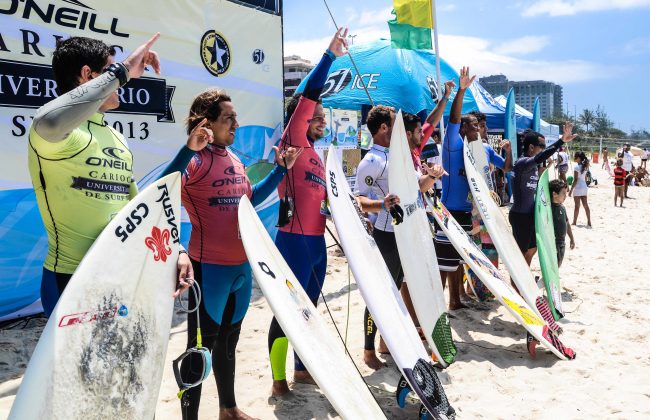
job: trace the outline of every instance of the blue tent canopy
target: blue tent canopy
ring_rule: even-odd
[[[321,97],[325,107],[358,110],[365,105],[378,104],[391,106],[413,114],[428,112],[434,108],[438,98],[438,92],[436,80],[435,55],[431,50],[409,50],[391,48],[389,40],[381,39],[372,43],[352,45],[349,50],[358,68],[358,74],[348,55],[336,59],[332,65]],[[495,101],[490,95],[478,82],[474,82],[464,97],[463,113],[477,110],[487,115],[489,129],[502,130],[504,126],[504,118],[505,108]],[[442,82],[453,79],[458,83],[458,73],[442,58],[440,62]],[[529,128],[533,119],[518,116],[517,121],[518,128]],[[297,94],[303,91],[310,73],[297,88]],[[445,109],[445,116],[449,115],[455,92]],[[373,101],[371,102],[363,87],[364,83]]]

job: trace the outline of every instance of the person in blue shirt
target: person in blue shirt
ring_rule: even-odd
[[[460,72],[459,83],[459,88],[452,104],[448,125],[442,148],[442,164],[448,175],[442,175],[442,194],[441,201],[464,230],[469,233],[472,227],[471,213],[472,209],[472,201],[465,171],[463,152],[463,138],[472,141],[479,139],[479,126],[477,118],[473,115],[461,115],[464,93],[474,80],[475,76],[469,77],[469,68],[463,67]],[[447,283],[449,284],[449,310],[467,308],[460,300],[463,271],[460,264],[461,258],[442,230],[437,226],[434,240],[443,286]]]

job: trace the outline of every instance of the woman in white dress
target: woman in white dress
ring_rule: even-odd
[[[574,180],[568,195],[573,196],[575,205],[574,210],[573,224],[575,227],[580,209],[580,204],[584,207],[587,218],[587,226],[591,228],[590,210],[587,199],[588,191],[588,186],[586,182],[586,177],[589,166],[589,161],[584,152],[579,151],[575,153],[574,160],[577,164],[574,169]]]

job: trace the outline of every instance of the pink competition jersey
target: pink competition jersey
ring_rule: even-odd
[[[309,124],[308,120],[312,118],[316,102],[302,97],[283,135],[280,148],[292,146],[304,148],[303,152],[284,178],[278,187],[278,193],[280,197],[284,197],[288,182],[290,186],[289,196],[294,198],[295,212],[289,223],[279,230],[286,232],[309,235],[323,235],[325,231],[325,217],[321,212],[321,208],[324,208],[326,197],[325,167],[306,135]]]
[[[250,198],[252,194],[252,189],[243,164],[236,156],[226,149],[209,145],[204,149],[194,155],[183,176],[182,202],[188,213],[192,226],[192,232],[189,244],[189,253],[193,260],[211,264],[236,265],[244,263],[247,259],[238,230],[238,207],[241,196],[245,194]]]

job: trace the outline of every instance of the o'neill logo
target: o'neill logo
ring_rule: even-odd
[[[3,2],[3,7],[0,7],[0,14],[12,15],[21,14],[21,17],[26,20],[39,21],[48,24],[53,23],[63,27],[84,30],[104,35],[112,35],[118,37],[129,38],[130,34],[119,31],[118,27],[119,19],[115,17],[111,19],[110,24],[106,22],[99,22],[102,20],[94,10],[96,10],[76,0],[63,0],[67,5],[62,7],[57,5],[53,2],[30,0],[12,0]],[[18,11],[20,3],[24,3],[22,10]],[[4,5],[8,3],[8,7]]]
[[[170,233],[168,229],[165,229],[161,231],[158,227],[154,226],[150,237],[146,237],[144,242],[146,246],[154,252],[153,256],[155,261],[167,262],[167,256],[171,255],[172,251],[169,245]]]
[[[219,33],[213,30],[208,30],[202,37],[200,45],[200,53],[202,61],[206,69],[212,74],[217,77],[225,75],[230,68],[231,60],[231,53],[230,48],[225,38]]]
[[[111,319],[118,315],[122,317],[128,315],[128,309],[124,304],[120,307],[115,306],[115,307],[98,310],[66,315],[62,316],[58,325],[59,327],[63,327],[86,323],[92,322],[100,320]]]

